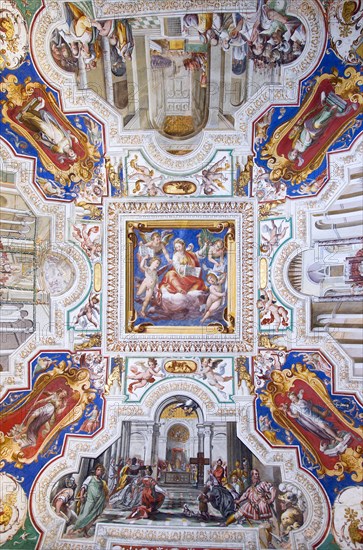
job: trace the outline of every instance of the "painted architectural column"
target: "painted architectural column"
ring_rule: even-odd
[[[102,52],[104,73],[105,83],[106,96],[106,100],[112,105],[114,105],[114,100],[113,83],[111,67],[111,62],[110,45],[108,37],[101,37],[102,47]]]
[[[204,424],[197,424],[197,428],[198,444],[198,452],[204,452],[204,439],[205,433],[204,428]]]
[[[154,422],[146,422],[145,424],[145,428],[144,432],[145,438],[144,459],[145,465],[153,465],[152,458],[153,437],[154,431]]]
[[[121,438],[121,452],[120,454],[122,459],[127,460],[125,459],[130,458],[130,444],[131,426],[131,422],[129,421],[124,421],[122,427]]]
[[[153,427],[152,443],[151,456],[151,465],[157,465],[158,455],[158,445],[160,434],[160,423],[155,423]]]
[[[211,467],[212,459],[212,451],[213,429],[213,424],[205,424],[204,427],[204,454],[205,458],[209,458],[210,464],[204,466],[204,480],[207,480],[209,471]]]
[[[205,128],[218,128],[219,116],[219,103],[221,91],[221,82],[220,78],[221,72],[221,48],[214,47],[213,51],[213,55],[209,57],[210,68],[209,73],[210,82],[209,83],[209,114],[207,123]]]

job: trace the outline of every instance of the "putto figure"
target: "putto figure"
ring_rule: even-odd
[[[157,360],[153,358],[147,358],[147,365],[145,362],[139,361],[130,367],[131,375],[129,372],[128,377],[129,379],[134,380],[129,384],[128,389],[129,393],[133,393],[136,389],[145,387],[147,384],[155,382],[155,377],[163,377],[164,375],[161,371],[159,366]]]

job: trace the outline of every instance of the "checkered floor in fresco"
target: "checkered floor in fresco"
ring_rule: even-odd
[[[160,21],[158,17],[159,16],[144,16],[146,17],[138,18],[130,18],[129,21],[131,25],[133,30],[138,31],[136,30],[149,29],[158,29],[160,26]]]

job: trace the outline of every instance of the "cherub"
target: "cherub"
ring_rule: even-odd
[[[128,378],[135,380],[129,384],[128,389],[129,393],[133,393],[135,389],[144,387],[147,383],[152,383],[155,381],[155,377],[162,377],[164,376],[162,372],[160,372],[160,368],[156,359],[152,358],[148,358],[146,366],[144,362],[139,361],[130,367],[130,371],[134,374],[128,374]]]
[[[82,249],[84,250],[91,260],[95,259],[100,256],[102,247],[101,243],[97,242],[99,238],[99,235],[92,240],[91,236],[94,234],[99,234],[100,230],[98,226],[93,226],[87,229],[87,225],[82,225],[82,229],[76,226],[73,226],[73,232],[72,234],[75,239],[79,241]]]
[[[216,387],[223,395],[226,400],[227,396],[224,390],[224,384],[229,381],[234,377],[230,376],[224,376],[225,371],[226,363],[223,363],[223,359],[214,360],[210,358],[201,358],[201,366],[200,373],[202,377],[206,379],[210,386]],[[219,367],[219,372],[215,371]]]
[[[257,302],[257,308],[260,310],[261,324],[264,325],[276,323],[277,327],[279,330],[281,323],[283,327],[287,327],[289,323],[288,311],[282,306],[276,305],[276,300],[274,300],[271,290],[266,290],[266,295],[261,295],[259,300]]]
[[[210,168],[202,170],[201,176],[196,176],[199,180],[201,177],[201,185],[203,189],[205,195],[212,195],[215,191],[219,191],[220,189],[227,190],[223,184],[223,183],[227,181],[227,177],[223,175],[222,171],[230,169],[230,166],[225,155],[224,157],[212,165]]]
[[[84,316],[92,324],[97,328],[98,327],[97,316],[95,321],[92,315],[95,313],[99,315],[100,312],[97,304],[99,304],[100,300],[97,294],[90,294],[88,301],[85,306],[82,307],[74,321],[75,326]]]
[[[163,254],[165,256],[167,263],[172,263],[171,259],[166,248],[166,246],[169,242],[173,235],[173,233],[166,231],[162,231],[161,235],[155,230],[150,236],[150,240],[146,242],[146,235],[140,232],[141,237],[144,241],[144,243],[140,242],[139,245],[146,247],[151,250],[154,256]]]
[[[207,319],[213,315],[222,305],[225,294],[222,290],[222,286],[226,279],[226,275],[224,272],[219,278],[215,273],[211,272],[207,275],[206,279],[209,285],[209,295],[205,307],[204,314],[200,322],[203,323]]]
[[[306,353],[302,355],[302,361],[311,366],[315,370],[320,371],[324,373],[328,376],[331,376],[331,367],[327,361],[317,352],[312,353]]]
[[[147,167],[136,164],[137,159],[137,155],[130,161],[130,166],[136,171],[129,175],[128,180],[131,181],[135,181],[135,186],[132,192],[135,194],[150,196],[155,196],[159,194],[160,190],[156,184],[162,182],[163,176],[153,177],[155,171]],[[140,186],[143,185],[143,188]]]
[[[283,227],[284,221],[281,221],[280,225],[277,226],[274,219],[271,222],[271,226],[265,224],[262,229],[261,236],[263,242],[260,247],[261,252],[271,255],[275,247],[277,248],[285,236],[288,229],[288,226]],[[262,233],[269,235],[265,237]]]
[[[210,245],[208,253],[208,258],[209,262],[213,264],[213,271],[222,272],[224,271],[224,259],[226,250],[224,244],[223,239],[217,239]]]
[[[145,273],[145,277],[137,291],[137,296],[141,296],[145,291],[145,296],[140,313],[141,317],[147,317],[146,309],[148,306],[154,293],[155,292],[160,295],[160,292],[158,284],[158,269],[161,263],[161,261],[159,257],[152,258],[149,265],[147,263],[148,255],[142,258],[140,265],[140,270]]]
[[[296,192],[300,195],[306,195],[317,194],[320,190],[326,181],[327,176],[327,172],[325,169],[317,178],[310,182],[307,182],[300,185]]]
[[[57,197],[62,199],[65,198],[65,192],[64,188],[58,187],[54,181],[44,178],[39,177],[35,180],[39,185],[47,197]]]
[[[255,142],[256,144],[260,144],[267,139],[267,131],[270,125],[271,125],[272,117],[274,112],[274,108],[273,108],[268,111],[268,112],[264,114],[264,116],[257,121],[255,127]]]

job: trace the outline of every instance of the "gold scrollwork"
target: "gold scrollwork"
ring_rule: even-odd
[[[88,349],[97,348],[101,347],[102,341],[102,333],[98,332],[100,333],[95,333],[90,336],[81,343],[77,344],[75,344],[75,348],[74,346],[75,351]]]
[[[234,180],[233,184],[234,192],[235,196],[246,196],[246,191],[245,193],[244,187],[248,186],[252,182],[253,158],[254,156],[250,155],[247,157],[247,161],[243,171],[241,169],[238,180]],[[237,162],[237,169],[239,165]]]
[[[0,454],[2,461],[2,468],[6,462],[14,463],[15,467],[20,468],[35,461],[42,452],[59,433],[63,429],[68,426],[77,422],[81,417],[86,406],[92,402],[96,395],[96,391],[90,387],[90,378],[88,369],[82,368],[80,369],[70,366],[70,361],[67,362],[63,360],[51,371],[43,374],[35,381],[33,389],[28,395],[15,402],[15,404],[5,408],[3,413],[0,416],[0,422],[5,424],[7,415],[14,414],[21,409],[29,414],[32,402],[37,403],[40,399],[41,394],[48,395],[47,386],[51,385],[53,391],[55,381],[57,381],[57,388],[62,387],[70,388],[72,392],[67,399],[74,401],[71,408],[60,421],[52,424],[48,422],[50,428],[48,433],[38,446],[34,445],[34,451],[27,456],[18,438],[2,432],[0,434]],[[19,412],[19,419],[23,418]]]
[[[281,179],[290,180],[292,184],[297,184],[307,179],[309,175],[321,165],[330,146],[347,130],[355,124],[355,119],[363,109],[363,95],[359,87],[363,82],[363,76],[352,67],[348,67],[344,73],[344,77],[339,76],[337,71],[333,70],[331,74],[325,73],[315,78],[315,84],[308,94],[296,115],[291,119],[276,129],[268,143],[263,148],[261,158],[266,159],[268,166],[271,170],[269,177],[273,182]],[[323,138],[318,141],[321,145],[311,160],[302,169],[295,160],[291,160],[285,153],[278,152],[281,143],[292,135],[304,128],[305,121],[310,117],[310,109],[313,105],[319,88],[324,92],[324,85],[330,85],[333,89],[335,94],[342,103],[348,101],[355,107],[351,112],[334,131],[326,131]]]
[[[189,195],[193,194],[197,190],[197,186],[194,182],[187,180],[178,180],[174,181],[169,181],[164,183],[162,188],[165,193],[169,195]]]
[[[194,373],[197,369],[197,365],[195,361],[189,360],[170,360],[165,363],[164,368],[166,372],[174,374],[181,374]]]
[[[117,196],[123,197],[127,196],[126,187],[120,177],[118,172],[112,164],[110,158],[107,156],[105,156],[105,165],[107,172],[109,181],[111,185],[115,188]],[[119,169],[121,169],[123,165],[119,164]]]
[[[125,359],[123,358],[117,358],[114,360],[115,364],[115,365],[111,373],[108,378],[104,388],[104,394],[109,396],[111,388],[114,384],[118,385],[117,384],[121,387],[121,376],[125,369]]]
[[[235,365],[235,370],[238,376],[238,380],[237,384],[239,389],[241,387],[242,381],[245,381],[250,394],[251,395],[255,395],[255,388],[250,374],[247,368],[247,357],[237,357]]]
[[[18,78],[14,75],[8,75],[0,84],[0,91],[7,94],[7,101],[2,102],[2,108],[3,122],[9,123],[12,129],[23,137],[35,148],[44,167],[52,173],[57,181],[62,185],[67,185],[71,181],[79,182],[81,179],[85,182],[90,181],[93,175],[93,170],[95,162],[100,159],[100,154],[96,147],[89,142],[86,134],[72,125],[59,108],[56,100],[52,93],[46,91],[46,86],[40,83],[31,81],[30,77],[26,78],[23,84],[18,84]],[[49,110],[66,131],[71,134],[83,150],[82,156],[76,161],[71,163],[68,169],[62,167],[53,161],[50,154],[47,154],[46,149],[40,146],[36,134],[31,133],[26,127],[17,120],[15,116],[11,116],[9,111],[14,110],[19,107],[24,108],[35,98],[40,98],[49,106]]]
[[[362,462],[361,453],[362,449],[355,450],[348,448],[341,456],[341,460],[335,464],[333,469],[329,468],[323,463],[320,455],[312,444],[311,440],[302,433],[295,424],[276,402],[276,395],[287,395],[296,381],[304,381],[317,395],[321,400],[328,411],[329,411],[361,439],[363,435],[363,426],[355,427],[354,421],[341,413],[334,405],[324,384],[316,374],[308,369],[303,363],[295,363],[290,369],[286,369],[282,371],[272,371],[271,376],[272,381],[267,385],[267,389],[262,391],[260,395],[261,403],[270,409],[273,417],[276,422],[285,429],[291,432],[299,440],[303,447],[314,459],[319,466],[317,471],[318,475],[336,476],[341,480],[344,476],[344,472],[354,473],[358,479],[362,474]]]

